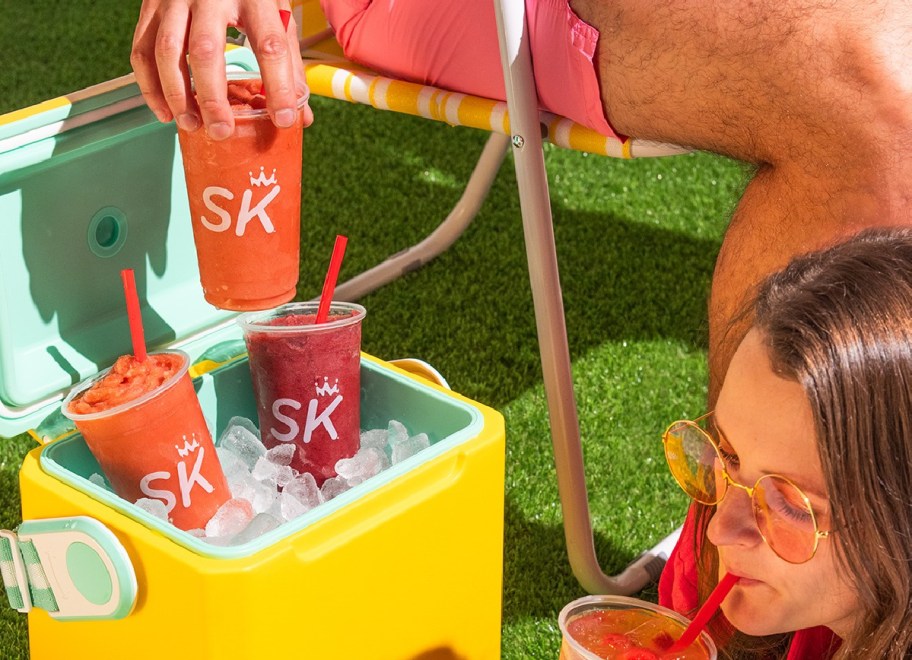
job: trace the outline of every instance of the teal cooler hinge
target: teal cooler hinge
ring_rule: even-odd
[[[94,518],[76,517],[25,521],[14,531],[0,530],[0,572],[10,607],[27,614],[34,606],[46,610],[52,617],[63,620],[116,619],[128,616],[136,602],[137,583],[132,564],[126,551],[112,532]]]

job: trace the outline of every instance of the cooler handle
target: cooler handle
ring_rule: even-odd
[[[450,385],[439,371],[425,361],[415,358],[401,358],[390,360],[387,362],[411,374],[422,378],[434,384],[451,391]]]
[[[10,605],[19,612],[28,612],[33,606],[45,609],[52,617],[61,620],[118,619],[127,616],[136,604],[137,580],[129,556],[116,536],[100,522],[92,518],[77,516],[69,518],[59,518],[25,521],[14,531],[0,530],[0,570]]]
[[[28,613],[32,606],[32,600],[30,586],[24,562],[15,533],[8,530],[0,530],[0,571],[8,601],[11,607],[21,613]],[[52,603],[52,609],[56,609],[56,603]]]

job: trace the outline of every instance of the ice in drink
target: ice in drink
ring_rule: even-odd
[[[189,203],[190,214],[204,298],[216,307],[241,311],[267,309],[289,301],[295,296],[299,273],[301,180],[304,109],[308,96],[299,98],[296,122],[288,128],[276,128],[266,111],[265,98],[260,92],[261,79],[248,73],[245,78],[228,78],[228,93],[235,119],[235,131],[229,138],[219,141],[211,140],[204,127],[191,132],[178,129]]]
[[[588,596],[571,603],[560,613],[559,622],[563,637],[559,660],[714,660],[716,656],[715,645],[705,632],[691,645],[680,651],[669,651],[687,627],[688,621],[677,613],[649,602],[618,596]]]
[[[360,420],[360,356],[361,322],[366,312],[360,305],[334,302],[330,307],[328,320],[320,325],[315,323],[318,303],[289,303],[269,312],[245,314],[240,319],[246,342],[263,443],[270,448],[282,443],[292,443],[297,447],[290,466],[299,472],[310,472],[320,486],[329,478],[336,476],[335,465],[338,459],[353,457],[359,448]]]
[[[62,412],[74,422],[115,492],[130,503],[146,497],[164,502],[171,523],[184,530],[203,527],[219,507],[231,497],[189,374],[189,357],[180,350],[149,354],[142,362],[131,356],[121,356],[109,370],[78,385],[64,400]]]

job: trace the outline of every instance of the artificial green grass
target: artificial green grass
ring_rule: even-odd
[[[730,212],[746,177],[740,165],[704,153],[626,163],[546,146],[555,226],[597,552],[605,572],[613,573],[674,528],[683,516],[687,501],[667,475],[659,435],[669,420],[701,413],[705,391],[705,302],[714,259]],[[502,657],[556,659],[560,640],[555,618],[561,606],[584,593],[571,574],[565,548],[512,161],[508,158],[476,220],[462,238],[433,263],[364,298],[363,350],[382,358],[417,356],[439,368],[456,391],[497,408],[506,418],[507,450]],[[457,199],[487,136],[483,133],[315,97],[316,124],[306,132],[300,299],[317,296],[335,233],[350,237],[342,278],[352,276],[429,234]],[[139,2],[118,0],[23,3],[0,0],[0,43],[6,44],[0,112],[10,111],[129,72],[129,47]],[[32,441],[21,435],[0,443],[0,525],[10,529],[20,521],[16,472]],[[27,658],[26,618],[5,607],[0,608],[0,658]]]

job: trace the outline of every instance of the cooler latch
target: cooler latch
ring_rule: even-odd
[[[62,620],[117,619],[128,616],[136,602],[137,582],[132,564],[123,546],[109,529],[93,518],[80,516],[76,517],[25,521],[14,531],[0,530],[0,572],[10,606],[23,614],[36,607],[46,610],[52,617]]]

